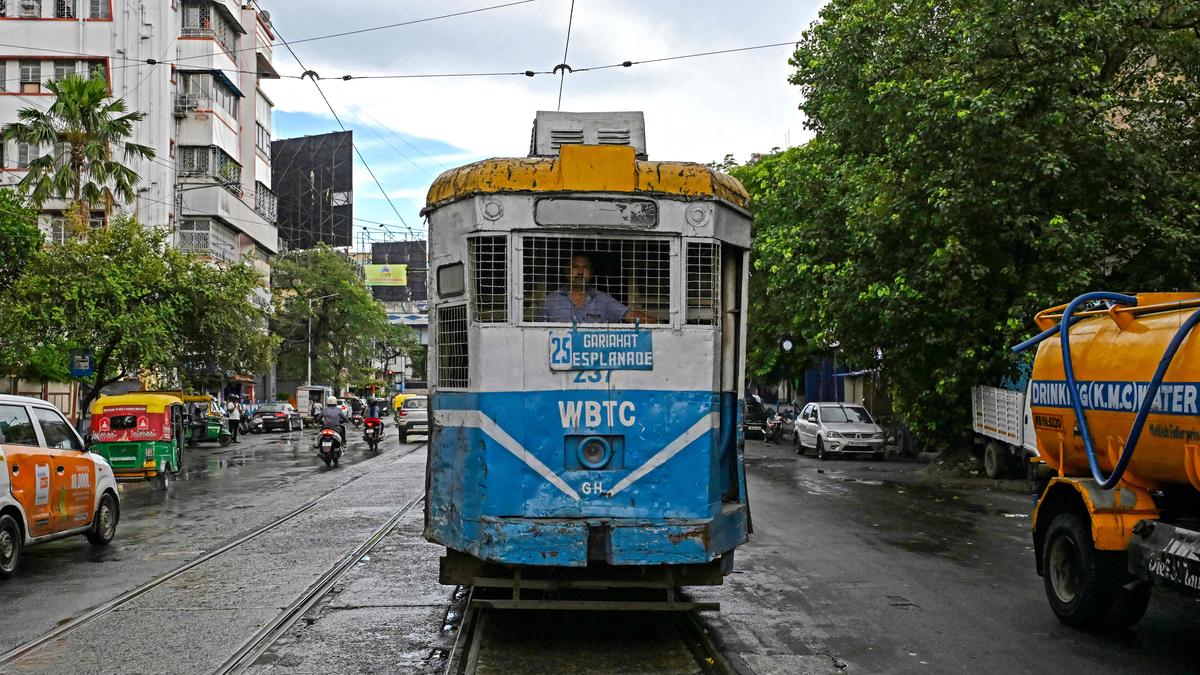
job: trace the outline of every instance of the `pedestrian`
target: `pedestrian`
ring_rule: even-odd
[[[241,420],[241,405],[238,395],[233,395],[227,403],[226,408],[228,415],[228,423],[233,443],[239,443],[238,436],[239,428]]]

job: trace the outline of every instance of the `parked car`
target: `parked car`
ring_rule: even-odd
[[[280,430],[288,431],[299,430],[303,428],[303,419],[300,413],[290,403],[284,402],[262,403],[255,411],[251,420],[251,430],[257,432],[261,431]]]
[[[747,399],[745,403],[745,411],[743,419],[743,437],[749,439],[752,435],[762,439],[766,439],[766,424],[768,417],[768,413],[765,407],[760,403],[752,399]]]
[[[424,396],[412,396],[405,400],[397,413],[397,424],[399,431],[399,442],[407,443],[408,434],[413,433],[428,434],[429,425],[428,414],[428,398]]]
[[[42,400],[20,396],[0,395],[0,465],[5,468],[0,473],[0,580],[17,572],[25,546],[73,535],[84,535],[92,545],[106,546],[115,535],[120,513],[120,502],[114,473],[108,461],[100,455],[89,451],[79,434],[54,406]]]
[[[869,455],[878,461],[884,458],[886,439],[886,432],[873,421],[866,409],[858,405],[839,403],[809,403],[794,422],[793,447],[797,454],[804,454],[807,448],[815,448],[818,459],[824,460],[835,455]]]

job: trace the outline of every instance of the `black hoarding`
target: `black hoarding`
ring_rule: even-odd
[[[353,213],[353,147],[352,132],[348,131],[277,140],[272,143],[272,189],[278,197],[278,231],[281,242],[291,249],[309,248],[321,242],[337,247],[350,246],[352,241]]]

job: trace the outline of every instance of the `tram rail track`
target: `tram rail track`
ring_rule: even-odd
[[[680,672],[695,672],[714,675],[739,675],[744,671],[737,667],[722,653],[698,611],[645,611],[629,610],[629,614],[648,620],[668,622],[671,636],[683,647],[678,652],[687,651],[693,663],[679,663]],[[444,675],[470,675],[501,668],[487,668],[488,656],[485,637],[490,625],[501,613],[536,612],[540,610],[502,610],[471,602],[475,589],[471,589],[465,602],[455,641],[447,655]],[[609,649],[619,649],[620,645],[610,645]],[[537,659],[538,655],[532,654],[528,658]],[[506,651],[514,647],[506,644]]]
[[[182,565],[150,580],[57,626],[53,629],[0,655],[0,672],[16,664],[29,654],[84,627],[132,602],[140,597],[191,570],[213,560],[230,551],[257,539],[308,512],[336,493],[370,474],[365,471],[338,485],[324,494],[311,500],[276,519],[233,541],[229,542]],[[404,507],[386,523],[391,525],[386,531],[391,532],[402,516],[423,499],[424,495],[420,495]],[[388,465],[398,462],[426,445],[421,443],[393,458]],[[377,537],[378,530],[367,541],[373,541],[372,548],[386,533]],[[341,576],[354,562],[350,562],[336,577]]]

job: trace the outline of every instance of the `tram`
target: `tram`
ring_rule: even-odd
[[[424,211],[429,223],[431,432],[428,450],[425,538],[447,548],[440,567],[441,583],[511,588],[513,597],[492,607],[534,606],[519,589],[627,586],[667,588],[720,584],[751,529],[740,433],[745,358],[748,254],[751,239],[747,192],[737,180],[696,163],[647,161],[642,113],[538,113],[528,158],[490,159],[447,171],[433,181]]]

